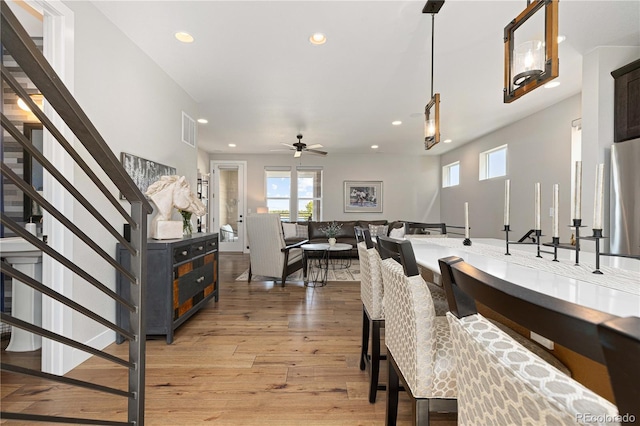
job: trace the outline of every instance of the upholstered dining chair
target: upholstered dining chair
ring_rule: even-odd
[[[369,229],[355,226],[355,231],[361,275],[360,285],[363,310],[362,342],[361,347],[360,370],[368,369],[370,374],[369,403],[375,403],[377,391],[386,389],[385,385],[379,385],[380,363],[387,358],[381,354],[381,331],[384,327],[384,318],[383,301],[384,291],[380,266],[381,260],[378,251],[374,248]],[[369,343],[371,339],[371,352],[369,355]]]
[[[268,277],[281,278],[284,287],[287,276],[303,267],[303,260],[302,251],[299,247],[308,242],[306,240],[287,246],[284,240],[283,231],[279,215],[274,213],[267,214],[250,214],[246,218],[248,242],[250,251],[250,265],[248,277],[250,283],[253,274]]]
[[[387,390],[386,425],[396,425],[400,381],[412,401],[413,425],[429,425],[429,412],[437,411],[453,412],[457,410],[457,387],[454,366],[454,355],[446,316],[436,316],[430,292],[425,282],[419,273],[412,247],[410,242],[383,237],[378,237],[378,246],[380,250],[383,280],[385,292],[384,301],[385,323],[385,344],[387,348],[388,373]]]
[[[445,289],[449,298],[451,312],[447,314],[455,351],[458,382],[458,425],[479,425],[549,424],[560,425],[591,424],[623,424],[623,416],[638,418],[640,414],[640,374],[637,364],[640,354],[640,317],[622,318],[582,306],[515,285],[479,270],[457,257],[439,259]],[[476,301],[515,322],[607,367],[617,406],[553,367],[528,350],[476,311]]]

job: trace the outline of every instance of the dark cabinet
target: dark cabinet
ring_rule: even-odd
[[[614,142],[620,142],[640,137],[640,60],[637,60],[616,70],[611,73],[614,78],[615,83],[614,123]]]
[[[172,343],[175,329],[193,315],[211,299],[218,301],[218,233],[199,233],[192,236],[174,240],[147,240],[147,284],[144,306],[147,336],[154,335],[166,335],[166,343]],[[129,330],[128,310],[117,305],[117,325]],[[128,298],[130,283],[118,273],[116,285],[118,294]],[[130,256],[128,251],[118,244],[117,253],[118,260],[126,269],[130,268]],[[122,336],[117,336],[117,344],[123,341]]]

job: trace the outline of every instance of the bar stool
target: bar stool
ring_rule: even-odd
[[[381,361],[386,360],[386,356],[380,354],[381,340],[381,331],[384,327],[385,322],[384,318],[383,301],[384,292],[380,267],[380,257],[372,242],[369,230],[365,228],[356,227],[355,230],[361,275],[361,298],[363,305],[363,316],[362,339],[360,362],[360,370],[368,369],[370,374],[369,403],[375,403],[378,389],[383,390],[387,388],[379,385],[379,374]],[[369,355],[369,340],[371,340],[371,352]]]
[[[382,261],[382,272],[385,291],[384,303],[385,315],[385,343],[387,348],[388,368],[386,419],[386,426],[396,425],[400,381],[412,400],[413,425],[429,425],[429,412],[457,412],[457,389],[453,348],[449,333],[449,327],[445,316],[436,316],[430,292],[418,269],[410,242],[382,237],[378,237],[378,247]]]
[[[640,415],[640,372],[637,367],[637,361],[640,356],[640,317],[622,318],[569,302],[519,286],[486,273],[466,263],[460,258],[453,256],[439,260],[446,292],[449,297],[450,311],[447,316],[455,349],[458,379],[458,425],[530,424],[618,424]],[[546,336],[561,345],[607,367],[616,403],[614,405],[543,360],[477,312],[476,301],[528,329]]]

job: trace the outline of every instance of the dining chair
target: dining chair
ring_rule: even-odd
[[[381,331],[385,325],[383,303],[384,291],[380,266],[380,258],[378,251],[374,248],[369,229],[355,226],[355,231],[361,275],[360,293],[363,306],[363,320],[360,365],[360,370],[369,370],[370,377],[369,392],[369,403],[375,403],[377,391],[386,389],[385,385],[379,385],[380,363],[386,359],[386,355],[380,353],[381,343]],[[371,353],[369,353],[369,341],[371,341]]]
[[[385,344],[387,348],[388,371],[386,417],[386,425],[396,425],[400,382],[412,401],[412,420],[414,425],[429,425],[430,412],[457,412],[457,387],[454,366],[454,354],[446,316],[436,316],[432,298],[429,289],[419,273],[412,247],[410,242],[383,237],[378,237],[378,246],[381,258],[383,281],[385,292],[384,302],[385,322]]]
[[[284,287],[287,276],[303,268],[303,260],[302,251],[299,247],[309,241],[305,240],[288,246],[285,243],[279,214],[275,213],[267,214],[251,214],[246,217],[248,242],[250,251],[250,264],[248,278],[249,283],[254,274],[267,277],[280,278]]]
[[[640,374],[637,363],[640,358],[640,317],[622,318],[527,289],[488,274],[466,263],[459,257],[450,257],[438,260],[451,309],[447,315],[455,351],[458,382],[458,425],[473,425],[554,424],[561,425],[590,424],[618,424],[640,416]],[[607,367],[616,403],[613,404],[550,365],[524,347],[476,311],[476,302],[537,333],[563,346]]]

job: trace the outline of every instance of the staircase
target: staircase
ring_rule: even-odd
[[[24,101],[42,126],[65,151],[72,163],[61,170],[55,167],[62,162],[47,158],[32,144],[5,114],[4,107],[1,115],[3,148],[5,138],[12,138],[36,161],[41,164],[51,178],[59,197],[72,197],[73,212],[83,216],[83,220],[69,220],[57,199],[47,199],[12,169],[3,156],[1,169],[3,184],[11,184],[42,209],[44,222],[54,223],[64,231],[58,234],[72,240],[74,250],[60,250],[61,242],[49,243],[27,231],[2,205],[1,223],[4,230],[22,238],[42,252],[45,259],[68,271],[103,303],[114,303],[128,309],[130,329],[122,328],[72,298],[55,290],[63,287],[60,282],[43,283],[22,273],[4,260],[0,261],[2,274],[19,281],[74,311],[72,318],[97,324],[124,337],[129,346],[128,359],[117,357],[81,342],[2,312],[1,319],[3,323],[86,353],[128,370],[128,380],[118,389],[2,362],[2,372],[23,375],[121,397],[126,420],[99,419],[44,415],[34,413],[1,411],[1,419],[39,422],[108,425],[144,425],[145,353],[145,329],[142,315],[146,281],[146,259],[147,215],[152,212],[152,207],[134,183],[104,140],[6,4],[1,0],[1,43],[51,108],[77,140],[71,142],[63,135],[68,133],[65,128],[54,124],[61,121],[52,114],[45,114],[7,67],[2,63],[3,93],[10,92]],[[132,283],[129,297],[120,296],[102,282],[101,277],[108,277],[111,283],[118,272]],[[127,249],[131,256],[131,268],[127,271],[114,258],[116,249],[106,251],[104,247],[115,247],[116,242]],[[84,250],[97,260],[88,267],[76,264],[68,252]],[[76,176],[83,173],[81,189],[68,180],[69,167],[74,169]],[[122,221],[130,226],[130,238],[126,238],[114,226],[121,228]],[[90,215],[93,224],[90,229],[82,228]],[[120,193],[126,203],[118,199]]]

